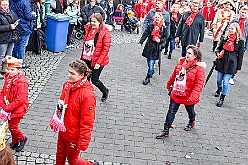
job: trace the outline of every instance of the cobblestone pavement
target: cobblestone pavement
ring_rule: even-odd
[[[109,98],[105,104],[100,101],[101,95],[99,90],[95,88],[95,93],[97,97],[97,113],[94,130],[89,148],[84,152],[82,152],[82,157],[92,160],[100,161],[102,165],[126,165],[130,164],[137,165],[164,165],[167,160],[174,164],[197,165],[195,164],[212,165],[234,164],[247,165],[248,157],[247,119],[248,119],[247,107],[248,79],[247,81],[248,59],[244,59],[243,67],[241,73],[236,76],[235,81],[235,85],[231,86],[228,94],[225,100],[223,107],[219,108],[215,106],[218,99],[212,95],[216,89],[216,73],[214,72],[209,82],[203,90],[201,102],[195,107],[197,115],[195,129],[189,132],[182,130],[188,121],[186,112],[183,106],[181,106],[176,116],[174,123],[178,128],[170,130],[170,137],[160,140],[155,139],[156,134],[162,130],[165,117],[168,108],[169,98],[164,87],[177,62],[181,52],[178,48],[173,52],[172,59],[168,60],[163,54],[162,61],[161,75],[158,75],[158,68],[156,64],[155,74],[147,86],[142,85],[142,82],[145,77],[147,70],[146,60],[141,55],[143,49],[137,49],[137,43],[139,39],[139,35],[135,34],[129,34],[125,32],[112,32],[112,44],[110,52],[110,64],[105,67],[101,76],[101,79],[110,90]],[[67,67],[69,62],[80,57],[81,52],[80,43],[73,49],[67,50],[62,53],[54,53],[43,51],[42,55],[36,55],[31,53],[27,53],[25,58],[26,62],[31,64],[30,68],[23,70],[30,80],[29,95],[30,108],[24,118],[21,122],[20,127],[28,138],[27,144],[22,152],[18,153],[14,153],[17,164],[55,164],[55,160],[57,133],[54,133],[49,126],[49,121],[57,103],[61,90],[62,83],[67,79]],[[203,59],[207,64],[206,75],[211,67],[215,56],[211,51],[211,40],[206,38],[201,48],[203,55]],[[8,142],[11,140],[8,132]],[[185,158],[186,155],[192,158]]]

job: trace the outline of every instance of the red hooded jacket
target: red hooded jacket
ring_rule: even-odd
[[[108,30],[104,24],[102,24],[102,29],[100,31],[96,44],[94,52],[92,58],[91,67],[94,67],[96,63],[98,64],[102,67],[108,64],[109,62],[109,58],[108,54],[110,49],[111,38],[110,34]],[[90,25],[91,24],[87,24],[83,27],[85,27],[85,36],[87,36],[89,31]],[[81,55],[81,60],[83,60],[82,57]],[[83,45],[85,44],[83,41]]]
[[[60,132],[61,135],[66,139],[70,141],[78,144],[78,149],[84,151],[87,149],[91,139],[91,134],[93,130],[94,124],[95,115],[96,103],[96,99],[95,95],[93,91],[94,89],[93,87],[88,80],[87,80],[84,85],[83,85],[75,90],[72,90],[68,101],[68,106],[65,113],[64,122],[66,128],[66,132]],[[64,87],[65,83],[63,86]]]
[[[11,111],[11,118],[18,117],[23,117],[26,112],[28,108],[29,103],[28,102],[28,88],[29,84],[27,79],[23,73],[19,78],[12,82],[10,89],[9,96],[9,100],[8,98],[9,103],[10,104],[6,105],[4,99],[4,95],[3,88],[0,92],[0,107],[1,107],[5,110],[3,111],[10,113]],[[5,76],[5,81],[4,86],[6,86],[7,79],[9,79],[8,73],[6,73]]]
[[[205,74],[204,67],[206,66],[205,62],[202,62],[202,60],[196,61],[198,60],[194,60],[188,68],[194,65],[196,66],[186,74],[186,91],[185,89],[186,96],[184,96],[174,95],[173,92],[171,93],[170,98],[179,104],[190,105],[197,104],[200,100],[200,94],[204,85]],[[177,75],[178,75],[182,68],[183,62],[184,62],[186,58],[184,57],[182,58],[180,58],[180,59],[174,70],[174,71],[171,76],[167,83],[167,88],[169,91],[170,86],[173,86],[176,76]],[[186,67],[185,70],[187,69]]]

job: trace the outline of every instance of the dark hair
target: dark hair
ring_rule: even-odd
[[[69,66],[75,70],[75,71],[81,75],[82,74],[86,75],[84,76],[88,76],[90,75],[92,71],[90,70],[85,62],[81,60],[74,60],[76,61],[71,61],[73,62],[69,63]]]
[[[196,59],[201,60],[202,58],[202,54],[198,47],[194,45],[189,45],[185,48],[187,49],[185,50],[192,49],[194,54],[196,57]]]
[[[90,16],[90,22],[92,18],[94,18],[101,24],[99,25],[100,31],[102,29],[103,19],[101,14],[97,13],[94,14]]]

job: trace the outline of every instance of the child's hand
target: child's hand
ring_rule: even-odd
[[[138,44],[138,48],[142,47],[141,46],[141,44]]]

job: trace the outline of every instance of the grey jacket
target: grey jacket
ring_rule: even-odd
[[[204,36],[204,24],[205,20],[203,15],[199,12],[198,13],[195,17],[193,23],[189,26],[186,24],[185,23],[187,19],[190,15],[190,11],[186,11],[188,12],[185,12],[181,19],[180,19],[178,27],[176,34],[176,37],[181,37],[181,45],[183,46],[187,46],[191,44],[196,45],[198,39],[199,37],[199,42],[203,42]]]

